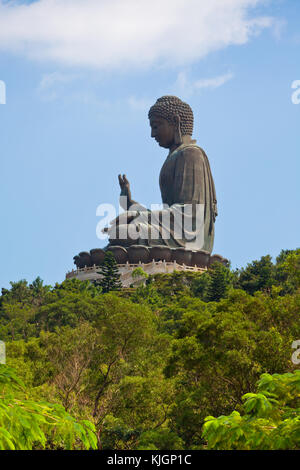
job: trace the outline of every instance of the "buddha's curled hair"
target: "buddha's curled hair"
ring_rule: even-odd
[[[193,132],[194,120],[193,112],[190,106],[186,103],[182,101],[176,96],[163,96],[157,100],[155,104],[150,108],[148,115],[149,119],[154,115],[166,119],[168,122],[173,123],[173,119],[175,115],[179,115],[180,119],[180,127],[182,135],[188,135],[192,136]]]

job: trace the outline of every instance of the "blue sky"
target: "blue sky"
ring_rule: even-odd
[[[106,242],[96,238],[96,207],[102,203],[118,203],[119,190],[117,174],[125,172],[131,184],[134,199],[149,206],[161,202],[158,180],[160,170],[167,153],[151,139],[147,114],[149,106],[163,94],[176,94],[192,106],[195,116],[194,136],[209,156],[216,187],[219,215],[217,219],[214,251],[230,259],[233,267],[239,267],[266,254],[276,257],[281,250],[299,247],[300,106],[292,103],[292,83],[300,78],[300,2],[296,0],[213,0],[209,2],[197,0],[153,0],[38,0],[34,2],[0,1],[0,79],[6,83],[6,105],[0,104],[1,206],[1,250],[0,287],[8,287],[10,282],[24,278],[30,281],[39,276],[50,284],[63,280],[67,271],[73,268],[73,256],[79,252],[105,246]]]

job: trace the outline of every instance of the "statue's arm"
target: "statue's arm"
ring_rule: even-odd
[[[205,202],[205,197],[207,182],[207,177],[202,152],[198,147],[189,147],[184,149],[181,156],[177,159],[174,177],[174,197],[176,203],[188,204],[195,202],[200,204]]]
[[[195,148],[187,147],[183,152],[176,165],[174,181],[174,203],[185,204],[204,204],[205,208],[205,215],[210,221],[210,231],[217,215],[217,203],[213,179],[211,173],[210,166],[206,155],[200,148],[194,147]]]

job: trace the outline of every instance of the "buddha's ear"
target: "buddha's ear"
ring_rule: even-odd
[[[174,143],[177,145],[181,145],[182,143],[182,138],[180,124],[180,116],[176,114],[173,118],[174,126],[175,130],[174,139]]]

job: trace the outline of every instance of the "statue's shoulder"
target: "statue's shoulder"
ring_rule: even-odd
[[[180,158],[182,158],[187,162],[199,162],[203,161],[204,157],[204,152],[202,148],[195,144],[188,144],[183,146],[180,150]]]

